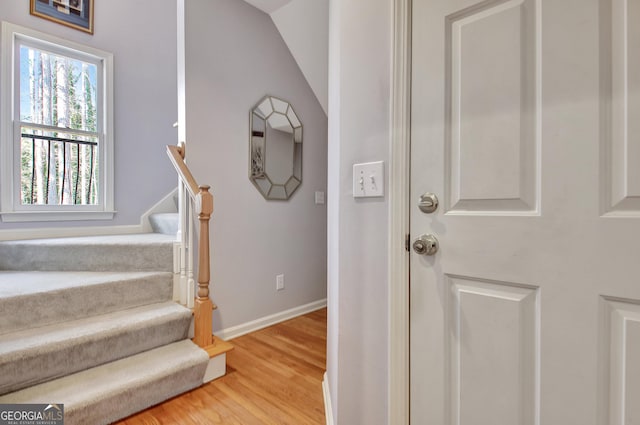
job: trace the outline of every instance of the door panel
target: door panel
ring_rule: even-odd
[[[448,312],[451,316],[448,321],[451,327],[449,331],[449,356],[451,387],[451,413],[452,423],[476,423],[533,424],[536,400],[536,384],[535,380],[539,355],[537,336],[538,318],[538,288],[518,286],[504,282],[487,281],[457,276],[446,276],[449,288]]]
[[[640,115],[640,57],[637,53],[640,48],[640,3],[632,0],[611,0],[603,3],[604,12],[601,21],[603,46],[602,55],[604,96],[611,99],[610,115],[605,117],[612,125],[605,127],[604,147],[605,175],[607,180],[604,184],[605,211],[611,215],[640,215],[640,168],[637,160],[640,156],[640,121],[633,118]],[[610,68],[611,74],[606,74]]]
[[[450,103],[446,138],[448,174],[447,193],[447,209],[458,212],[479,211],[537,211],[537,147],[538,143],[537,116],[538,105],[537,92],[536,15],[535,0],[512,0],[498,3],[494,2],[470,7],[446,17],[446,102]]]
[[[610,424],[619,424],[636,423],[640,415],[640,378],[640,327],[640,305],[632,303],[603,298],[605,305],[605,320],[608,320],[608,325],[605,329],[605,335],[609,342],[609,347],[608,381],[610,385],[609,403],[611,412],[610,417]]]
[[[411,174],[411,238],[430,233],[439,239],[439,250],[433,257],[411,253],[411,424],[416,425],[640,425],[640,219],[640,0],[413,0]],[[416,204],[425,191],[440,196],[444,204],[432,214],[421,213]]]

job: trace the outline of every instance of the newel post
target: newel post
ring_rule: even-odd
[[[200,191],[198,195],[199,201],[199,207],[198,215],[200,227],[198,270],[198,289],[194,307],[194,337],[193,341],[200,347],[205,347],[213,344],[212,331],[212,318],[213,304],[209,296],[210,271],[209,234],[209,223],[210,217],[213,211],[213,197],[209,191],[210,186],[199,186]]]

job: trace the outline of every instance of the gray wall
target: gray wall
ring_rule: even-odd
[[[330,0],[329,111],[330,130],[328,164],[329,168],[328,297],[328,358],[327,371],[335,424],[386,424],[388,415],[389,288],[388,275],[388,224],[389,216],[388,187],[390,139],[392,10],[393,2],[388,0]],[[384,199],[356,200],[352,197],[352,164],[384,159],[387,191]]]
[[[211,185],[215,203],[212,221],[212,298],[219,308],[214,314],[214,331],[237,325],[322,299],[326,298],[326,205],[314,204],[314,191],[326,191],[327,165],[327,118],[269,16],[241,0],[187,0],[185,4],[186,52],[186,112],[185,125],[188,163],[198,183]],[[291,102],[304,127],[303,160],[303,183],[289,201],[266,201],[248,179],[249,147],[249,111],[267,93]],[[285,274],[285,291],[276,292],[276,274]]]
[[[95,2],[94,36],[33,16],[29,15],[29,0],[0,0],[0,20],[31,28],[113,53],[115,70],[115,207],[118,212],[112,221],[84,221],[81,226],[139,224],[141,215],[176,187],[177,178],[166,156],[165,145],[177,143],[177,133],[172,124],[177,120],[176,87],[176,11],[175,0],[159,2],[165,6],[159,8],[157,0],[112,0]],[[77,226],[79,222],[55,223],[0,223],[0,230],[33,227]]]

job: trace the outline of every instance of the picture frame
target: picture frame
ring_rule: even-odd
[[[94,0],[30,0],[30,14],[36,16],[91,34],[93,34],[94,28],[93,22],[94,20]]]

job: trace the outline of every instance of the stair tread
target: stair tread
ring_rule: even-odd
[[[109,363],[5,395],[0,397],[0,404],[9,403],[49,403],[53,400],[65,405],[65,415],[69,412],[92,403],[98,403],[102,400],[108,400],[125,391],[133,396],[137,393],[136,388],[147,386],[155,381],[193,367],[201,368],[203,374],[209,359],[207,353],[187,339],[177,342]]]
[[[5,377],[0,383],[0,394],[11,392],[36,384],[103,364],[184,339],[188,336],[188,331],[192,316],[190,310],[173,302],[165,302],[91,317],[7,334],[0,337],[0,376]]]
[[[171,369],[179,369],[192,363],[208,363],[209,357],[207,353],[188,340],[183,340],[132,356],[37,385],[12,393],[0,396],[0,403],[43,403],[47,400],[55,400],[66,405],[85,399],[89,399],[103,392],[121,390],[123,385],[136,381],[152,379],[156,375],[162,375]]]
[[[112,282],[151,277],[152,276],[170,276],[171,272],[108,272],[70,271],[0,271],[0,299],[5,298],[30,295],[50,292],[64,290],[82,286],[98,285]]]
[[[89,338],[95,339],[116,333],[130,331],[135,328],[148,327],[150,322],[156,323],[163,320],[170,320],[176,317],[183,317],[190,318],[192,314],[190,310],[172,301],[152,304],[71,321],[22,330],[0,336],[0,362],[7,357],[12,357],[12,360],[18,360],[26,350],[36,350],[46,346],[45,352],[55,349],[56,344],[63,342],[69,344],[81,342]]]
[[[0,272],[0,336],[25,329],[70,321],[145,305],[170,301],[172,297],[173,274],[169,272],[39,272],[32,271],[20,272],[5,272]]]

